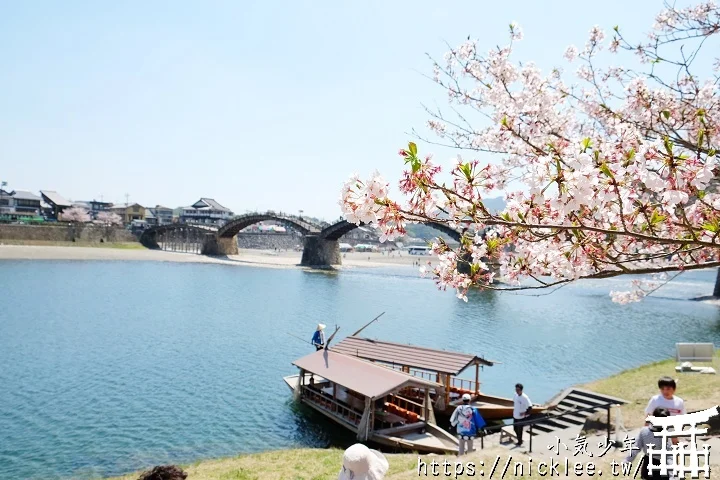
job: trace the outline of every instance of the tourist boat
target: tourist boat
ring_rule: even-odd
[[[394,448],[424,453],[457,453],[459,440],[435,424],[434,413],[430,392],[441,386],[436,383],[360,359],[330,350],[321,350],[296,360],[293,364],[301,370],[299,374],[283,378],[298,400],[355,433],[359,441],[369,441]],[[398,394],[408,389],[420,393],[423,398],[410,400]]]
[[[497,363],[479,356],[396,343],[375,340],[356,336],[349,336],[332,348],[333,352],[340,353],[387,366],[415,377],[433,382],[439,386],[431,390],[431,397],[435,403],[436,411],[449,415],[461,401],[461,396],[466,393],[471,395],[472,399],[471,405],[479,410],[485,420],[501,420],[513,417],[513,399],[483,394],[480,389],[479,372],[482,366],[492,366]],[[415,399],[419,394],[411,389],[406,389],[399,394],[405,398]],[[536,414],[546,411],[549,406],[534,404],[531,413]],[[474,366],[474,380],[458,377]]]

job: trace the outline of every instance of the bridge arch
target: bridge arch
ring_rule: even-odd
[[[163,245],[171,242],[185,245],[190,244],[197,245],[190,249],[185,248],[181,251],[191,251],[199,253],[203,250],[204,246],[207,242],[207,237],[215,235],[216,229],[209,227],[205,227],[186,224],[175,224],[175,223],[148,228],[144,230],[139,239],[140,243],[147,248],[152,249],[163,249]]]
[[[327,227],[320,232],[320,237],[326,240],[334,241],[338,240],[344,235],[365,224],[358,225],[344,220],[340,221]],[[436,230],[447,235],[453,239],[459,242],[462,236],[462,233],[444,224],[437,222],[420,222],[435,229]]]
[[[293,228],[298,231],[303,235],[320,232],[320,227],[299,217],[282,215],[270,212],[264,213],[250,213],[234,217],[218,230],[217,235],[220,238],[230,238],[234,237],[243,229],[251,225],[264,221],[272,220],[284,226]]]

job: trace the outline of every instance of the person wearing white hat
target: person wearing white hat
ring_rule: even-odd
[[[459,441],[459,445],[458,456],[463,456],[466,452],[474,451],[473,444],[474,438],[477,433],[477,428],[474,416],[474,408],[470,405],[471,397],[468,393],[462,395],[462,404],[457,407],[451,416],[451,425],[456,427]]]
[[[325,339],[324,330],[326,327],[326,325],[322,323],[318,324],[315,332],[312,338],[312,344],[316,347],[316,351],[322,350],[325,345]]]
[[[343,464],[337,480],[383,480],[389,468],[388,460],[379,451],[370,449],[362,444],[358,443],[351,446],[345,450],[343,457]]]

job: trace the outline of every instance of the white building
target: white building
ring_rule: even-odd
[[[183,207],[180,219],[181,223],[213,225],[220,226],[224,225],[227,221],[233,217],[233,212],[229,209],[223,206],[213,199],[207,198],[202,198],[190,206]]]

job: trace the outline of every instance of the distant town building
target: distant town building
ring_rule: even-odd
[[[220,226],[224,225],[227,221],[233,217],[233,212],[229,209],[223,206],[213,199],[207,198],[202,198],[190,206],[183,208],[180,220],[182,223],[211,225]]]
[[[349,232],[343,237],[346,241],[356,241],[360,240],[367,241],[371,241],[375,242],[379,241],[379,235],[377,231],[372,227],[364,226],[360,226]]]
[[[49,218],[58,219],[63,210],[72,206],[72,203],[63,197],[55,191],[45,190],[40,190],[42,200],[47,206],[44,210],[44,215]]]
[[[114,205],[107,210],[120,216],[124,224],[131,224],[145,221],[146,213],[146,209],[141,205],[136,203],[134,204],[122,204]]]
[[[0,188],[0,220],[5,221],[42,221],[41,212],[41,198],[33,193],[27,191],[17,190],[9,192]]]
[[[146,220],[148,225],[165,225],[173,223],[173,209],[159,205],[155,205],[157,206],[146,208]]]

